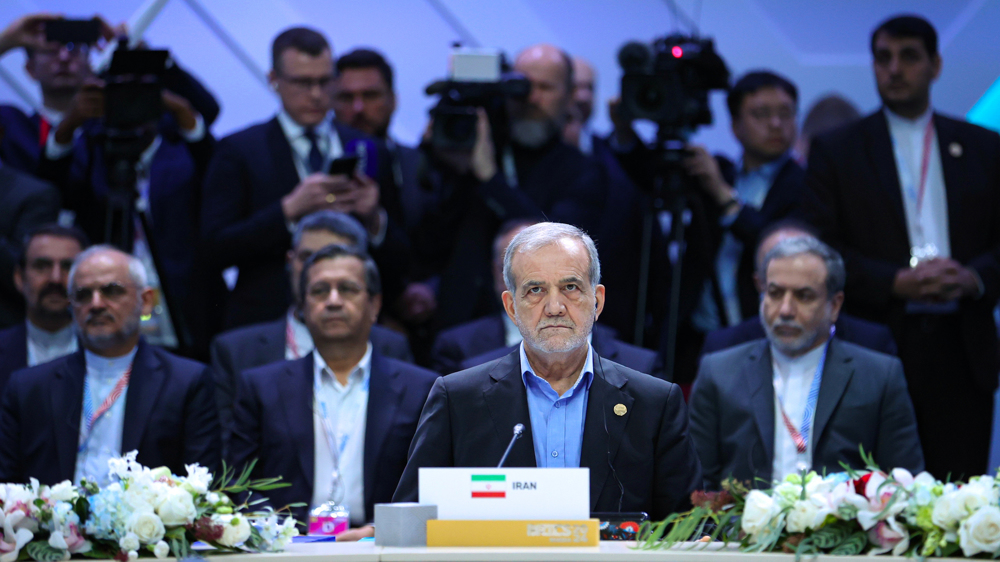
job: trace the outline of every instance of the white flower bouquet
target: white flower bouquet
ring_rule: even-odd
[[[637,549],[668,549],[679,543],[708,536],[712,539],[739,543],[743,552],[781,551],[810,556],[817,554],[847,555],[888,553],[919,558],[985,554],[994,559],[1000,558],[1000,488],[996,479],[989,476],[974,477],[968,482],[943,483],[925,472],[915,475],[898,468],[887,473],[879,470],[868,456],[868,469],[821,476],[813,472],[791,475],[768,491],[753,490],[734,480],[724,482],[722,492],[695,492],[692,496],[693,510],[673,515],[662,522],[644,524],[639,533]]]
[[[265,491],[286,486],[277,479],[249,480],[251,465],[237,477],[228,469],[215,481],[207,469],[196,464],[186,466],[187,476],[176,476],[165,467],[151,469],[138,464],[135,451],[109,462],[109,473],[116,481],[102,489],[85,480],[78,487],[67,481],[52,486],[42,485],[33,478],[29,485],[0,484],[0,562],[27,560],[46,562],[69,559],[72,555],[128,561],[143,556],[167,557],[171,555],[180,558],[189,555],[193,542],[202,541],[221,551],[261,552],[282,550],[298,533],[292,516],[280,521],[277,511],[251,512],[249,507],[265,500],[261,499],[236,505],[229,497],[251,491]]]

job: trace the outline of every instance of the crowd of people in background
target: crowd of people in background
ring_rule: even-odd
[[[664,517],[693,489],[718,486],[726,476],[770,481],[803,468],[863,466],[859,445],[881,463],[953,478],[986,473],[1000,352],[993,312],[1000,297],[1000,134],[935,112],[929,93],[943,66],[934,27],[919,16],[898,16],[880,23],[871,34],[872,68],[882,108],[864,116],[838,95],[818,100],[802,119],[795,80],[763,68],[743,73],[728,88],[727,107],[741,156],[734,162],[694,143],[684,149],[686,212],[674,218],[648,172],[654,152],[611,99],[612,132],[592,130],[597,75],[589,62],[548,43],[530,46],[513,57],[510,67],[531,82],[528,96],[508,99],[502,124],[478,110],[471,149],[448,149],[430,141],[409,147],[388,134],[397,102],[392,63],[372,48],[337,54],[323,32],[304,26],[284,30],[273,39],[268,81],[278,100],[277,113],[219,140],[210,132],[222,104],[175,59],[163,74],[162,115],[142,128],[126,249],[109,232],[117,192],[109,174],[104,81],[90,66],[91,45],[47,43],[43,29],[55,16],[26,14],[0,31],[0,53],[24,49],[27,72],[41,90],[42,110],[28,114],[13,105],[0,105],[0,480],[107,478],[107,459],[135,448],[146,466],[258,462],[254,474],[283,477],[293,485],[275,493],[274,504],[320,505],[340,486],[354,527],[364,529],[379,502],[415,499],[415,468],[491,461],[465,444],[498,438],[487,421],[510,418],[489,386],[526,396],[538,467],[588,463],[588,410],[604,398],[575,401],[576,385],[560,386],[537,361],[560,354],[534,328],[574,331],[568,349],[586,348],[618,366],[584,359],[570,371],[590,394],[625,385],[611,421],[633,408],[622,482],[596,491],[604,507],[623,504]],[[553,427],[554,407],[580,426],[564,443],[541,445],[540,426]],[[330,163],[350,154],[361,156],[353,171],[330,173]],[[152,345],[147,327],[156,320],[175,344]],[[648,444],[672,435],[684,438],[668,450]],[[670,299],[671,277],[680,270],[680,299]],[[672,241],[679,222],[686,230],[683,247]],[[117,32],[104,24],[102,44]],[[552,384],[539,390],[529,375]]]

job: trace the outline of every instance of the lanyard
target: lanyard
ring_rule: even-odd
[[[797,452],[801,454],[806,452],[810,436],[812,421],[812,416],[817,403],[824,365],[830,342],[827,342],[820,357],[809,391],[800,430],[796,428],[786,413],[780,396],[775,393],[785,426],[795,444]]]
[[[333,421],[333,415],[329,410],[326,400],[322,399],[321,375],[316,382],[314,393],[314,409],[321,419],[325,439],[334,458],[335,465],[339,465],[339,460],[355,432],[355,428],[360,416],[359,408],[355,408],[346,416],[337,416],[341,419],[345,418],[353,421],[350,427],[341,428],[339,422],[335,428]],[[366,393],[369,389],[370,379],[366,379],[363,388]]]
[[[924,197],[928,172],[931,146],[933,138],[933,116],[928,122],[924,132],[920,173],[920,177],[916,199],[916,205],[918,216],[921,212]]]
[[[294,330],[292,326],[291,321],[286,321],[286,346],[292,353],[296,359],[301,358],[301,354],[299,348],[295,339]]]
[[[85,427],[81,435],[79,451],[83,452],[92,433],[92,429],[97,420],[112,407],[127,388],[130,378],[132,367],[131,363],[124,373],[116,383],[112,390],[95,411],[90,387],[89,378],[85,377],[84,384],[84,407]]]
[[[39,132],[39,146],[44,148],[46,145],[48,136],[51,130],[51,124],[45,117],[40,115]]]

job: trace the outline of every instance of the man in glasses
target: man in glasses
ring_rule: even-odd
[[[46,484],[86,477],[102,485],[109,483],[107,460],[137,449],[139,462],[147,466],[167,466],[173,473],[184,473],[186,464],[199,463],[214,472],[220,461],[221,442],[210,371],[205,365],[175,356],[142,340],[139,329],[141,316],[151,314],[155,294],[148,288],[145,268],[139,260],[109,246],[93,246],[76,257],[68,277],[73,316],[82,349],[50,363],[14,372],[6,388],[0,408],[0,482],[26,482],[31,476]]]
[[[396,215],[397,200],[392,185],[388,154],[383,145],[360,132],[333,121],[331,114],[334,72],[333,52],[325,37],[313,29],[298,27],[285,30],[272,43],[272,67],[268,82],[281,101],[277,116],[221,139],[207,174],[203,198],[202,230],[215,265],[221,268],[236,266],[239,272],[227,312],[226,328],[281,318],[291,301],[290,288],[284,270],[285,253],[289,250],[294,225],[303,217],[318,210],[327,209],[353,214],[367,229],[374,249],[393,243],[397,238],[387,219]],[[352,153],[365,156],[364,172],[328,174],[331,161]]]
[[[89,244],[86,236],[80,230],[47,223],[28,234],[13,274],[13,283],[24,299],[26,307],[26,321],[0,332],[0,397],[11,373],[22,368],[38,365],[77,351],[78,343],[74,332],[67,288],[69,271],[74,259]]]

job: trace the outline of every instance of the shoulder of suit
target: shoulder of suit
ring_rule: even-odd
[[[302,358],[291,360],[281,360],[252,368],[242,371],[242,375],[249,380],[267,380],[279,376],[289,370],[293,371],[304,370],[307,365],[311,365],[312,359],[312,353],[307,353]]]
[[[957,132],[958,134],[972,136],[976,138],[983,139],[991,137],[995,139],[1000,138],[1000,134],[995,131],[986,128],[963,119],[959,119],[935,112],[934,117],[936,121],[943,122],[952,127],[953,131]]]
[[[42,364],[22,368],[13,372],[8,380],[8,389],[20,385],[28,385],[32,386],[37,385],[49,385],[48,379],[53,376],[67,363],[80,355],[79,351]]]
[[[666,398],[678,385],[659,378],[646,374],[605,358],[601,358],[601,366],[595,365],[594,377],[608,379],[609,371],[615,371],[617,375],[625,379],[625,385],[621,388],[626,392],[635,395],[655,396],[660,395]]]
[[[703,361],[708,362],[725,364],[745,361],[749,356],[754,355],[765,348],[767,339],[756,339],[707,354],[703,357]]]
[[[222,138],[219,142],[221,146],[232,144],[240,144],[264,138],[268,129],[276,125],[280,128],[275,117],[264,121],[253,124],[243,129],[234,132]]]
[[[411,380],[418,380],[431,383],[441,376],[439,373],[429,370],[419,366],[386,356],[380,355],[380,360],[384,362],[387,367],[391,369],[396,370],[404,374],[404,376]]]
[[[12,193],[18,193],[24,199],[34,196],[58,195],[58,191],[56,187],[46,181],[8,165],[0,166],[0,175],[8,176],[11,180]]]
[[[487,327],[497,321],[495,314],[463,323],[444,330],[438,334],[437,339],[443,341],[463,340],[479,330]]]
[[[875,371],[888,370],[894,363],[901,363],[897,357],[874,350],[840,339],[835,339],[836,345],[840,346],[840,352],[850,357],[853,361],[863,364],[871,365]]]
[[[24,323],[19,323],[0,331],[0,348],[10,343],[16,344],[20,343],[26,345],[27,330]]]
[[[146,351],[156,358],[163,364],[167,366],[176,374],[199,377],[208,367],[206,364],[187,358],[176,355],[159,346],[145,343]]]
[[[256,338],[263,334],[276,331],[283,334],[284,332],[285,318],[280,320],[250,325],[232,329],[217,335],[214,341],[219,345],[232,346],[247,342],[252,338]]]

